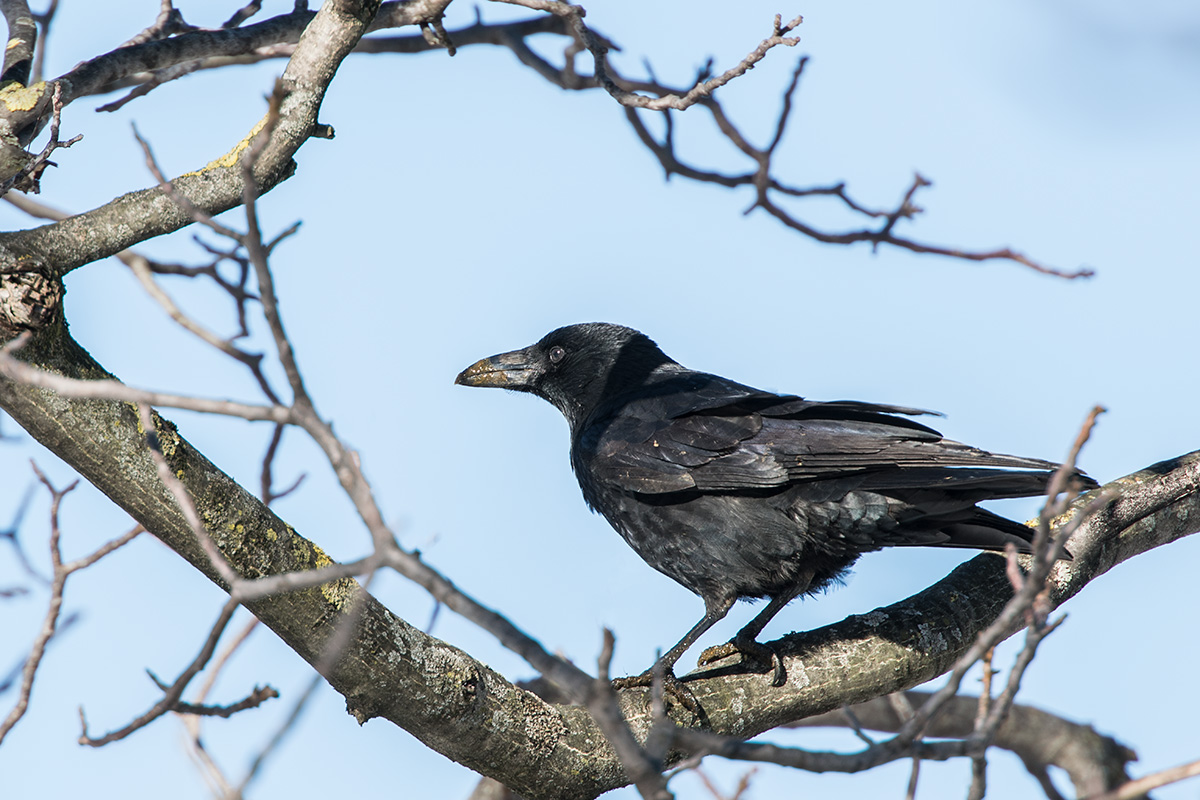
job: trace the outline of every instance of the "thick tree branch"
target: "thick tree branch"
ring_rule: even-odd
[[[189,71],[214,64],[261,59],[262,53],[280,45],[288,46],[285,56],[291,57],[309,25],[320,16],[358,18],[365,10],[368,27],[360,32],[419,24],[439,19],[451,0],[415,0],[381,3],[377,0],[355,0],[324,5],[320,13],[301,8],[254,24],[237,27],[233,18],[219,29],[200,29],[183,23],[174,8],[148,29],[122,46],[77,65],[55,81],[62,84],[64,106],[77,99],[155,80],[155,74],[183,67]],[[0,116],[24,145],[35,137],[44,123],[42,108],[48,98],[46,85],[24,86],[29,77],[28,55],[37,36],[32,17],[21,0],[5,0],[4,9],[10,25],[10,37],[15,31],[22,45],[6,56],[4,79],[16,79],[19,83],[8,94],[0,93]]]
[[[0,82],[15,81],[23,85],[29,80],[37,37],[37,30],[34,18],[25,0],[3,0],[0,4],[8,29],[7,45],[0,77]]]
[[[310,663],[319,664],[341,621],[358,602],[362,609],[346,648],[323,672],[361,721],[380,715],[409,730],[433,748],[532,797],[590,797],[626,782],[623,769],[586,709],[545,704],[455,648],[426,635],[390,613],[351,580],[341,579],[313,588],[248,602],[253,612]],[[787,722],[919,684],[945,671],[997,615],[1012,593],[1003,558],[987,553],[963,565],[938,584],[906,601],[811,632],[786,636],[774,645],[787,659],[789,684],[775,689],[761,676],[726,667],[694,673],[687,680],[716,732],[746,738]],[[160,483],[131,409],[120,402],[65,398],[45,389],[0,379],[0,407],[211,579],[220,581],[170,493]],[[1200,525],[1200,452],[1148,468],[1108,485],[1121,495],[1080,527],[1070,544],[1075,560],[1058,564],[1050,581],[1050,602],[1056,607],[1093,579],[1127,558],[1194,532]],[[259,577],[332,564],[328,557],[205,459],[164,423],[159,432],[163,453],[192,496],[215,542],[242,577]],[[59,324],[38,332],[20,356],[39,367],[84,380],[110,377],[71,340]],[[652,723],[648,690],[622,692],[621,706],[636,736],[644,738]],[[509,624],[496,614],[492,621],[475,616],[487,629]],[[687,726],[697,722],[676,710],[676,721]],[[845,663],[860,665],[847,674]]]
[[[295,38],[276,43],[266,44],[241,52],[216,54],[163,67],[152,72],[133,73],[103,86],[95,92],[101,94],[132,87],[131,91],[120,98],[97,108],[98,111],[113,111],[163,85],[198,71],[218,69],[233,65],[257,64],[263,61],[290,57],[295,49]],[[478,44],[509,46],[539,32],[566,35],[566,26],[559,17],[546,15],[514,23],[477,24],[444,34],[457,47]],[[362,39],[355,48],[355,54],[376,54],[383,53],[410,54],[445,48],[439,40],[421,35],[369,36]],[[414,17],[396,15],[386,16],[382,9],[369,28],[371,32],[398,26],[423,23]]]
[[[24,231],[0,233],[0,273],[40,269],[60,276],[84,264],[119,252],[139,242],[182,228],[194,220],[159,186],[126,194],[97,209],[52,224]],[[365,32],[379,5],[378,0],[324,4],[306,28],[280,81],[288,95],[281,105],[279,120],[271,140],[253,164],[258,193],[267,192],[294,171],[293,155],[317,129],[317,115],[327,88],[341,62]],[[209,216],[241,204],[244,186],[238,161],[258,130],[257,128],[225,155],[198,170],[172,180],[173,190]],[[64,96],[79,89],[65,84]],[[225,32],[232,36],[246,29]]]
[[[1018,756],[1034,776],[1044,775],[1047,768],[1054,765],[1068,772],[1078,797],[1101,793],[1128,780],[1126,765],[1137,757],[1130,749],[1108,736],[1099,733],[1090,726],[1071,722],[1031,706],[1013,705],[1005,722],[999,728],[993,744]],[[904,723],[886,697],[879,697],[844,710],[832,711],[790,724],[786,727],[847,727],[852,723],[865,729],[897,733]],[[960,738],[969,736],[974,728],[978,702],[976,698],[961,696],[952,699],[926,729],[926,736]],[[914,706],[921,706],[931,696],[929,692],[911,691],[906,693]]]

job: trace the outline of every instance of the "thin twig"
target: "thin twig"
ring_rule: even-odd
[[[991,714],[993,668],[992,664],[995,651],[994,647],[986,652],[980,662],[982,670],[982,685],[977,706],[973,734],[980,735],[985,731]],[[968,791],[968,800],[981,800],[986,796],[987,776],[987,755],[985,750],[972,755],[972,776]],[[989,743],[994,739],[994,732],[986,738]]]
[[[1194,777],[1200,776],[1200,759],[1160,771],[1126,783],[1110,792],[1089,796],[1083,800],[1138,800],[1143,797],[1151,790]]]
[[[203,743],[201,736],[202,718],[182,713],[180,718],[188,735],[187,741],[189,753],[202,769],[202,775],[208,780],[218,796],[224,798],[229,798],[234,787],[226,775],[209,754]],[[232,638],[212,662],[207,674],[196,695],[197,704],[204,702],[227,663],[248,639],[259,623],[257,617],[251,617],[247,624]]]
[[[35,368],[17,359],[14,354],[28,343],[31,337],[27,331],[0,348],[0,374],[12,380],[49,389],[65,397],[114,400],[163,407],[172,407],[251,420],[269,421],[279,423],[295,423],[292,410],[283,406],[262,406],[143,390],[128,386],[116,380],[82,380],[70,378]]]
[[[58,7],[58,0],[50,0],[45,12],[33,15],[34,20],[41,25],[41,29],[34,57],[30,79],[32,85],[43,81],[43,68],[50,28]]]
[[[210,563],[226,584],[232,587],[238,583],[239,576],[214,541],[200,517],[193,500],[186,488],[167,463],[162,449],[154,413],[147,403],[138,403],[138,412],[140,421],[152,459],[155,464],[159,478],[171,493],[196,537],[198,543],[208,558]]]
[[[49,138],[42,151],[31,159],[16,173],[0,184],[0,195],[6,194],[14,188],[20,191],[36,193],[40,192],[40,179],[47,166],[57,166],[48,157],[57,150],[69,148],[84,138],[81,133],[65,141],[60,141],[59,134],[63,104],[61,83],[55,81],[51,101],[51,118]]]
[[[126,725],[99,737],[93,737],[88,734],[88,726],[82,707],[79,710],[82,732],[78,740],[80,744],[95,747],[99,747],[124,738],[175,708],[190,681],[200,672],[211,657],[222,633],[240,604],[231,598],[224,605],[206,640],[199,653],[167,690],[162,698],[147,711]]]
[[[610,666],[615,640],[612,631],[604,628],[602,647],[599,655],[597,676],[593,681],[586,703],[588,710],[614,749],[628,777],[645,800],[668,800],[673,797],[667,788],[662,772],[662,764],[653,762],[647,753],[635,740],[618,706],[616,693],[610,680]]]
[[[52,500],[50,514],[50,554],[53,572],[50,590],[50,600],[45,617],[21,671],[21,683],[16,702],[13,708],[4,720],[0,722],[0,743],[24,715],[28,708],[36,675],[49,643],[60,629],[59,620],[64,598],[66,580],[71,574],[94,564],[102,558],[131,541],[143,530],[140,525],[85,556],[69,562],[63,562],[60,542],[59,511],[62,499],[78,485],[76,480],[60,491],[56,489],[34,463],[32,467],[39,480],[51,492]]]
[[[901,720],[906,721],[914,715],[914,709],[907,695],[902,692],[896,692],[888,695],[886,699],[892,707],[895,714]],[[911,764],[909,780],[906,787],[905,800],[914,800],[919,780],[921,760],[914,756]]]
[[[278,698],[280,693],[271,686],[260,687],[256,686],[250,695],[235,703],[224,705],[211,705],[187,703],[182,701],[176,703],[170,710],[176,713],[197,716],[228,718],[239,712],[255,708],[268,700]]]
[[[234,798],[240,798],[244,796],[246,790],[260,773],[262,767],[291,731],[295,729],[296,723],[299,719],[322,682],[322,677],[314,674],[287,716],[264,746],[256,755],[242,780],[237,787]]]
[[[286,488],[278,492],[274,491],[273,466],[286,426],[280,424],[276,424],[264,455],[260,475],[260,496],[264,504],[269,506],[276,500],[284,497],[295,491],[306,478],[306,474],[302,473]]]

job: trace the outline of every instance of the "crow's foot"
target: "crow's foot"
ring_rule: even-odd
[[[726,643],[710,647],[703,651],[698,660],[699,666],[707,666],[719,660],[735,654],[742,654],[744,662],[753,660],[773,671],[772,686],[783,686],[786,680],[786,672],[781,657],[773,648],[751,639],[742,639],[736,638]]]
[[[664,697],[669,695],[675,699],[687,710],[698,716],[703,716],[703,712],[691,690],[675,676],[672,670],[669,669],[662,674],[662,683]],[[617,690],[640,687],[652,688],[656,670],[653,666],[639,675],[615,679],[611,681],[613,688]]]

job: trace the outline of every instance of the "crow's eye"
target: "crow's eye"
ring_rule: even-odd
[[[559,364],[565,356],[566,352],[561,346],[554,346],[548,351],[548,356],[552,364]]]

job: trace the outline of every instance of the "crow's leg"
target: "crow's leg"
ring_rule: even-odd
[[[704,617],[675,645],[657,660],[652,667],[639,675],[612,680],[613,687],[617,690],[634,687],[651,687],[655,674],[661,674],[663,682],[664,692],[676,697],[683,706],[694,713],[701,713],[693,693],[674,675],[674,665],[686,650],[690,648],[708,629],[725,617],[737,598],[730,596],[723,598],[705,598],[706,611]]]
[[[735,635],[733,640],[724,644],[708,648],[701,654],[698,663],[704,666],[731,655],[739,653],[769,664],[773,667],[772,686],[782,686],[786,679],[786,672],[781,658],[774,649],[758,642],[757,637],[769,621],[785,606],[808,588],[812,578],[811,574],[803,575],[785,591],[772,597],[766,607]]]

